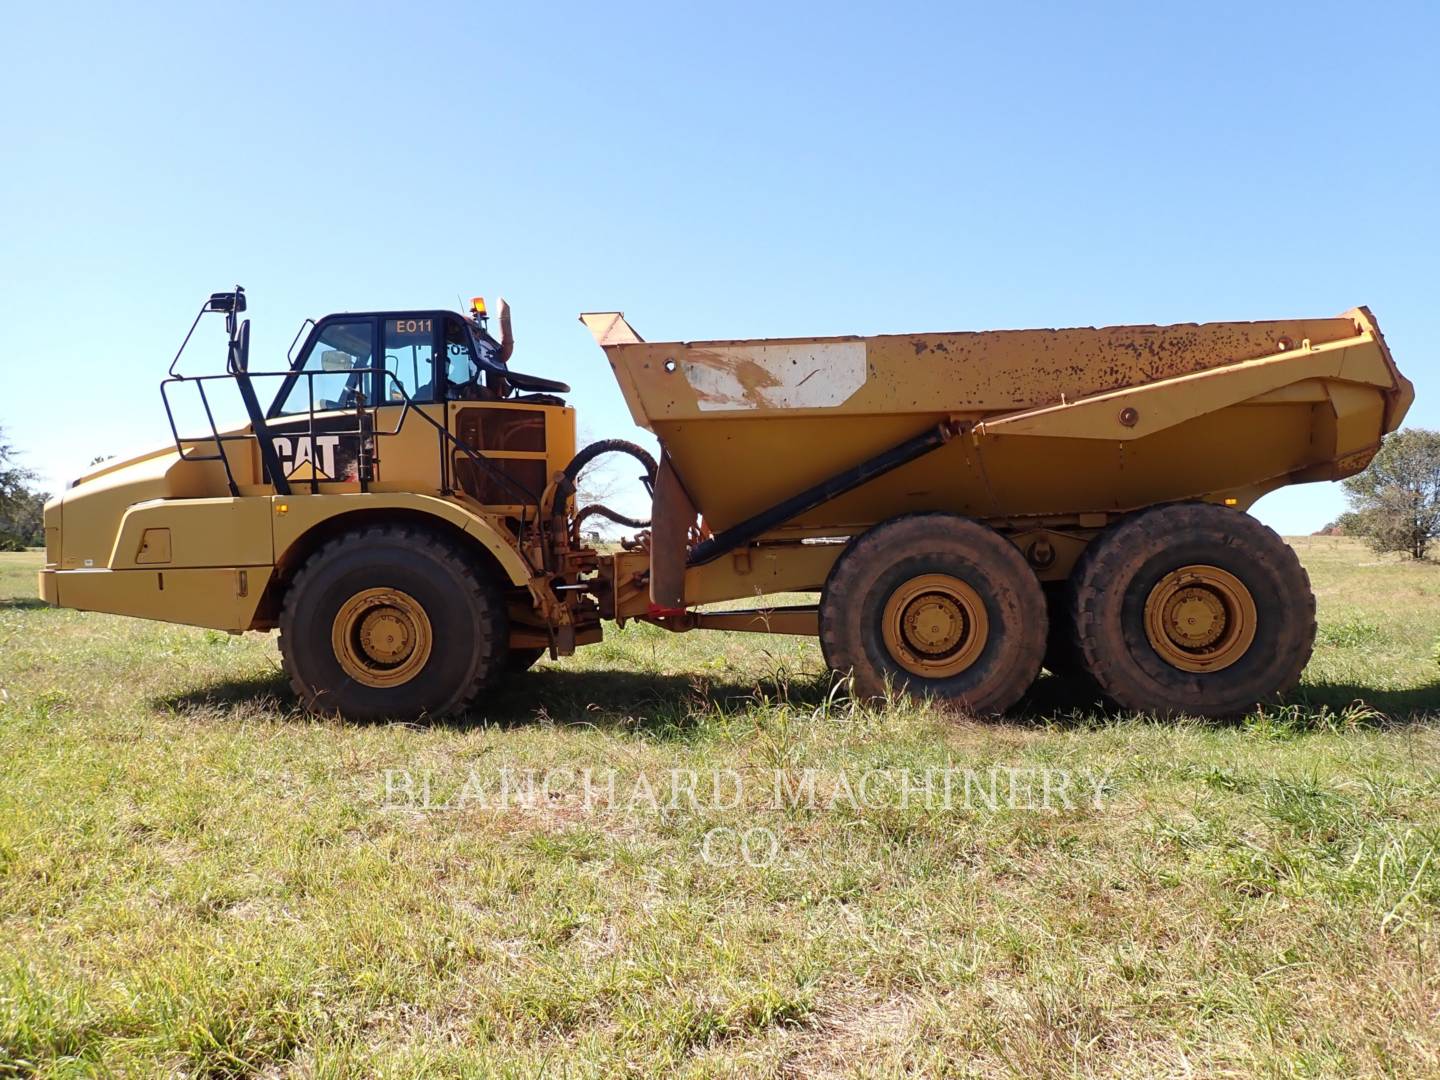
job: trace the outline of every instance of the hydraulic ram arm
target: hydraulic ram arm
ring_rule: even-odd
[[[701,565],[754,540],[774,528],[864,484],[945,445],[957,431],[957,425],[947,421],[835,475],[705,540],[692,550],[688,562],[690,566]]]

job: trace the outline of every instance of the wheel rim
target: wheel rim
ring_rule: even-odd
[[[355,594],[337,611],[332,628],[332,644],[335,655],[347,676],[364,685],[379,688],[397,686],[409,681],[423,668],[432,651],[432,634],[430,622],[422,606],[405,592],[386,588],[370,588]]]
[[[1256,605],[1248,588],[1233,574],[1214,566],[1199,564],[1182,567],[1165,576],[1151,591],[1145,605],[1145,629],[1150,644],[1164,661],[1179,669],[1196,672],[1219,671],[1237,662],[1253,643],[1257,625]]]
[[[962,580],[943,574],[928,574],[911,579],[900,586],[888,599],[882,617],[883,640],[890,655],[905,671],[927,678],[947,678],[965,671],[976,661],[988,640],[989,622],[983,600],[975,590]]]

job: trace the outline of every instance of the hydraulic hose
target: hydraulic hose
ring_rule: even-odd
[[[611,453],[625,453],[641,463],[645,470],[642,480],[652,495],[658,467],[652,455],[642,447],[624,439],[605,439],[593,443],[579,451],[563,471],[557,490],[554,505],[553,525],[557,533],[565,530],[564,507],[568,499],[576,493],[576,481],[581,471],[598,457]],[[617,523],[633,528],[647,528],[651,520],[628,517],[598,503],[586,507],[577,513],[570,526],[572,541],[579,545],[579,525],[589,516],[602,516]]]
[[[633,528],[647,528],[651,522],[647,519],[636,519],[618,512],[602,504],[596,503],[587,506],[576,514],[571,524],[572,534],[578,536],[580,532],[580,527],[584,520],[591,516],[600,516],[618,524]]]

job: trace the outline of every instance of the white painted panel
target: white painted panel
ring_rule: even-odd
[[[691,348],[682,367],[684,376],[695,391],[701,411],[756,409],[790,409],[834,407],[844,403],[866,382],[866,346],[863,341],[802,344],[741,345]]]

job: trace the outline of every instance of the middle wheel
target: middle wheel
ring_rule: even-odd
[[[1046,605],[1041,586],[1019,551],[995,531],[970,519],[942,513],[922,513],[890,519],[853,540],[831,570],[820,600],[820,645],[830,668],[851,674],[859,696],[880,697],[888,685],[916,696],[931,696],[976,713],[997,714],[1015,704],[1036,678],[1045,652],[1047,633]]]

